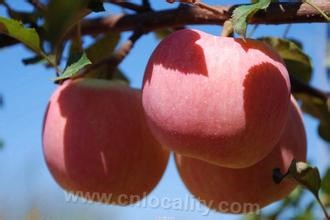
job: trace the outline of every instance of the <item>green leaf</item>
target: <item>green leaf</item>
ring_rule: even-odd
[[[116,33],[107,33],[86,49],[86,53],[93,63],[94,63],[112,55],[120,39],[120,34]]]
[[[321,185],[321,179],[320,174],[317,168],[313,167],[308,164],[304,162],[293,160],[289,168],[288,174],[300,184],[307,188],[309,190],[317,197],[318,197],[318,193],[320,189]]]
[[[307,83],[310,81],[312,73],[312,64],[309,56],[303,52],[300,46],[296,44],[296,42],[290,40],[273,37],[266,37],[258,39],[266,43],[279,53],[285,63],[289,73],[297,79],[305,83]]]
[[[53,55],[47,55],[48,59],[45,59],[45,57],[38,55],[35,56],[22,59],[23,64],[26,65],[39,64],[46,63],[50,61],[54,63],[55,63],[55,56]]]
[[[267,8],[271,2],[271,0],[260,0],[256,3],[247,5],[243,5],[236,8],[233,12],[232,16],[232,20],[234,28],[234,31],[243,37],[245,37],[247,26],[247,20],[252,16],[259,10]]]
[[[328,120],[328,122],[322,121],[320,121],[320,123],[318,127],[318,132],[321,138],[326,141],[329,142],[330,142],[330,124]]]
[[[326,194],[330,194],[330,168],[328,168],[325,175],[324,176],[322,180],[321,187],[322,191],[326,193]]]
[[[45,23],[46,35],[48,39],[52,44],[53,47],[57,45],[61,41],[63,36],[70,30],[71,30],[74,25],[82,18],[87,15],[91,11],[87,8],[89,1],[87,0],[74,1],[64,0],[50,0],[47,8],[47,12],[45,16]]]
[[[320,99],[312,96],[310,96],[307,94],[295,94],[295,96],[298,100],[302,102],[301,109],[305,112],[318,119],[319,119],[319,125],[318,130],[320,137],[324,139],[325,141],[330,142],[330,112],[327,103]]]
[[[63,80],[66,79],[70,78],[74,76],[83,68],[87,65],[91,64],[91,62],[86,55],[86,53],[82,53],[82,54],[79,59],[75,62],[74,62],[65,69],[62,75],[56,78],[55,81]]]
[[[86,53],[93,63],[97,63],[97,62],[110,57],[112,56],[115,49],[120,39],[120,35],[116,33],[108,33],[102,37],[96,41],[96,42],[86,49]],[[117,68],[115,70],[113,66],[112,66],[105,64],[88,72],[84,77],[109,79],[116,80],[129,84],[129,81],[122,71]],[[109,73],[114,73],[113,75],[111,74],[109,76]]]
[[[100,12],[105,11],[105,9],[103,5],[103,1],[101,0],[90,0],[88,4],[88,8],[92,10],[94,12]]]
[[[0,139],[0,149],[1,151],[4,147],[4,144],[3,140]]]
[[[38,34],[35,29],[31,28],[26,28],[18,21],[11,19],[6,18],[4,17],[0,17],[0,32],[5,34],[21,42],[28,47],[39,54],[43,53],[40,47],[40,39]]]
[[[0,17],[0,33],[3,33],[19,41],[39,55],[45,58],[48,62],[50,64],[55,67],[57,67],[56,63],[53,62],[52,58],[45,55],[42,50],[40,46],[40,39],[38,34],[35,29],[31,28],[26,28],[18,21],[11,19],[6,18],[4,17]]]

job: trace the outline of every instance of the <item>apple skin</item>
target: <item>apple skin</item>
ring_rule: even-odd
[[[142,96],[143,105],[149,126],[156,137],[162,144],[177,153],[219,165],[231,168],[241,168],[251,166],[264,158],[272,149],[279,140],[288,116],[290,97],[290,86],[289,77],[285,66],[279,55],[262,42],[249,39],[238,39],[213,36],[197,30],[180,30],[165,38],[156,48],[150,58],[145,71]]]
[[[59,86],[50,99],[44,120],[43,137],[43,147],[44,155],[48,168],[59,185],[68,191],[76,193],[82,192],[86,193],[86,199],[107,203],[126,205],[136,202],[153,190],[160,180],[168,163],[169,154],[168,150],[162,148],[158,141],[153,137],[146,123],[141,102],[141,91],[131,89],[127,86],[115,84],[108,81],[96,79],[80,79],[72,81],[66,81],[63,85]],[[92,193],[100,195],[111,195],[111,199],[106,201],[97,196],[91,199]]]
[[[279,184],[274,184],[272,176],[272,172],[274,168],[280,168],[281,173],[286,173],[293,159],[300,161],[306,161],[306,136],[300,110],[296,102],[292,99],[292,103],[288,122],[285,130],[279,142],[268,156],[261,161],[251,167],[239,169],[234,169],[217,166],[197,159],[186,157],[176,154],[175,157],[177,168],[182,179],[189,191],[197,198],[208,203],[213,200],[213,204],[209,205],[212,209],[221,212],[235,213],[237,214],[246,211],[259,211],[257,210],[244,210],[244,204],[256,204],[261,208],[285,197],[297,186],[297,183],[290,179],[286,178]],[[236,202],[236,210],[230,210],[229,207]],[[238,212],[237,202],[242,209]]]

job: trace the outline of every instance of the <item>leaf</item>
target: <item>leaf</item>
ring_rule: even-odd
[[[259,10],[267,8],[271,2],[271,0],[260,0],[256,3],[247,5],[243,5],[238,7],[234,9],[232,16],[232,20],[234,28],[234,31],[243,37],[245,37],[247,26],[247,20],[252,16]]]
[[[105,9],[103,5],[103,1],[101,0],[90,0],[88,4],[88,8],[94,12],[100,12],[105,11]]]
[[[86,55],[86,53],[82,53],[82,54],[79,59],[75,62],[74,62],[65,69],[62,75],[56,78],[55,81],[63,80],[66,79],[70,78],[74,76],[84,67],[89,64],[91,64],[91,62]]]
[[[57,44],[62,38],[73,26],[75,24],[82,18],[87,15],[91,11],[87,8],[89,1],[87,0],[76,1],[60,0],[51,0],[48,5],[47,10],[45,17],[45,23],[46,35],[49,41],[51,42],[53,47],[58,45]]]
[[[318,130],[320,137],[324,139],[325,141],[330,142],[330,112],[327,103],[326,103],[318,98],[311,96],[307,94],[295,94],[295,97],[301,101],[302,102],[301,109],[305,112],[318,119],[319,119],[319,125]]]
[[[94,64],[96,62],[112,55],[114,50],[116,47],[120,39],[120,35],[117,33],[107,33],[93,44],[86,49],[86,52],[88,56]]]
[[[19,41],[39,55],[45,58],[48,62],[50,64],[55,67],[57,67],[57,64],[53,62],[52,58],[45,55],[40,46],[40,39],[38,34],[35,29],[31,28],[26,28],[19,22],[15,20],[6,18],[0,16],[0,33],[3,33]]]
[[[3,140],[0,139],[0,149],[1,151],[4,147],[4,144]]]
[[[266,43],[270,46],[276,51],[277,51],[285,63],[289,73],[296,78],[302,82],[307,83],[310,81],[312,73],[312,64],[309,56],[302,51],[301,46],[297,45],[295,41],[280,38],[270,37],[266,37],[258,39]]]
[[[111,57],[120,39],[120,35],[116,33],[108,33],[98,40],[88,48],[86,50],[87,55],[88,55],[93,63],[96,63],[101,60]],[[94,69],[93,70],[88,72],[85,77],[96,78],[111,79],[121,81],[125,83],[129,84],[129,81],[122,71],[115,67],[116,68],[115,70],[113,66],[107,65],[102,65],[101,67]],[[115,73],[112,75],[108,73],[112,73],[113,72]]]
[[[316,167],[313,167],[308,164],[304,162],[293,160],[289,168],[288,175],[295,179],[298,183],[302,185],[312,192],[316,197],[318,197],[318,193],[320,189],[321,185],[321,179],[319,171]]]
[[[22,59],[22,61],[24,65],[28,65],[37,64],[46,63],[50,61],[54,63],[55,63],[55,56],[53,55],[48,55],[48,60],[43,57],[44,56],[37,55],[35,56]]]
[[[299,40],[292,38],[285,38],[284,40],[290,41],[294,43],[298,48],[299,46],[299,49],[303,50],[303,46],[302,42],[299,41]]]
[[[326,194],[330,194],[330,168],[328,168],[325,175],[324,176],[322,180],[321,187],[322,191],[326,193]]]
[[[328,123],[330,122],[320,121],[320,123],[318,127],[318,132],[321,138],[326,141],[329,142],[330,142],[330,123]]]
[[[11,19],[6,18],[4,17],[0,17],[0,32],[5,34],[21,42],[28,47],[39,54],[43,53],[40,47],[40,39],[38,34],[35,29],[31,28],[26,28],[18,21]]]

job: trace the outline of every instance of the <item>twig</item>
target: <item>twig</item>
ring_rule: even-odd
[[[172,3],[176,2],[185,3],[191,4],[199,7],[202,9],[205,9],[210,11],[216,14],[222,14],[222,11],[217,8],[204,3],[199,0],[167,0],[168,3]]]
[[[38,10],[42,12],[46,11],[47,8],[46,5],[45,5],[38,0],[28,0],[28,4],[29,3],[32,5]]]
[[[121,0],[104,0],[104,2],[107,2],[112,4],[117,5],[123,8],[127,9],[140,13],[147,11],[149,10],[143,5],[140,5],[133,3]]]
[[[142,0],[142,4],[144,8],[150,11],[152,10],[151,5],[149,0]]]
[[[292,88],[292,92],[297,93],[303,93],[311,95],[320,99],[323,101],[327,102],[328,99],[330,99],[330,93],[320,90],[302,82],[299,80],[291,76],[290,79]]]
[[[77,77],[81,77],[81,76],[85,75],[93,70],[105,65],[111,67],[108,74],[113,74],[118,66],[129,53],[132,49],[135,43],[144,33],[140,31],[135,31],[128,40],[121,45],[113,54],[113,55],[107,58],[101,60],[89,66],[80,72],[80,74],[77,74]]]
[[[138,26],[147,31],[151,31],[156,29],[182,26],[196,24],[213,24],[217,25],[222,24],[231,17],[232,10],[238,6],[224,6],[214,7],[221,11],[221,14],[216,14],[207,10],[202,9],[197,6],[190,7],[181,7],[176,9],[148,12],[133,15],[123,14],[115,15],[101,18],[84,20],[82,24],[82,34],[96,34],[103,33],[107,31],[121,32],[124,31],[132,31]],[[258,12],[248,20],[250,24],[271,24],[298,23],[327,22],[326,18],[319,12],[314,9],[306,3],[272,3],[266,11],[263,10]],[[330,1],[325,0],[314,3],[323,11],[330,12]]]

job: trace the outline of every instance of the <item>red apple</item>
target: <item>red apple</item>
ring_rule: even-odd
[[[270,153],[282,134],[288,115],[290,95],[290,84],[286,67],[278,54],[262,42],[249,39],[238,39],[213,36],[203,32],[194,30],[180,30],[170,35],[160,43],[151,56],[145,71],[142,97],[144,110],[151,130],[162,144],[177,153],[219,165],[231,168],[239,168],[251,166],[261,160]]]
[[[141,100],[141,92],[122,85],[115,84],[108,81],[96,79],[81,79],[72,81],[67,81],[57,89],[51,97],[44,121],[43,138],[43,149],[46,162],[51,173],[57,182],[66,190],[95,201],[125,205],[136,202],[151,191],[161,179],[168,162],[169,152],[161,147],[157,140],[153,137],[145,121]]]
[[[280,168],[282,173],[287,172],[292,160],[306,161],[306,137],[300,109],[292,97],[292,102],[288,122],[285,130],[279,142],[268,156],[261,161],[251,167],[239,169],[234,169],[217,166],[197,159],[181,156],[176,153],[176,164],[181,177],[186,186],[195,197],[203,201],[211,208],[220,212],[233,213],[246,213],[259,211],[258,209],[285,197],[296,187],[297,183],[292,180],[286,178],[279,184],[275,184],[272,177],[272,172],[274,168]]]

